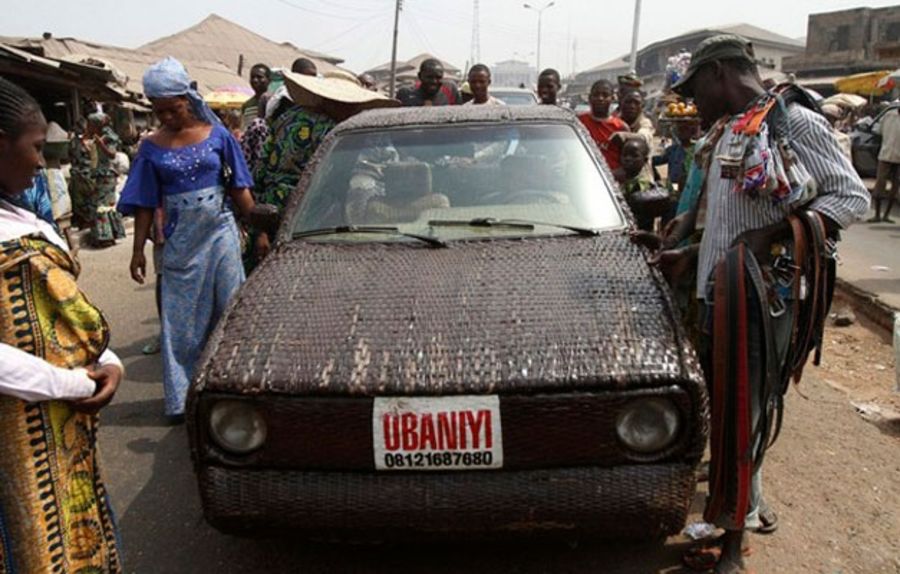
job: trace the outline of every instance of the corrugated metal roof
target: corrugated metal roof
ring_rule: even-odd
[[[617,70],[623,68],[630,68],[630,54],[627,54],[614,59],[589,69],[578,73],[578,75],[607,71],[608,70]]]
[[[749,40],[754,40],[799,47],[800,48],[805,48],[805,41],[802,41],[775,33],[757,26],[745,23],[742,23],[723,27],[718,29],[723,32],[739,35]]]
[[[231,21],[211,13],[206,19],[191,27],[171,35],[159,39],[140,47],[140,50],[162,56],[171,56],[184,60],[217,62],[237,72],[240,55],[244,56],[243,76],[249,78],[249,70],[255,63],[263,63],[271,67],[289,68],[296,59],[305,57],[315,62],[320,73],[336,70],[342,59],[312,51],[298,48],[290,43],[277,43]]]
[[[422,62],[428,59],[436,59],[441,62],[446,75],[451,76],[458,76],[463,72],[448,62],[429,53],[422,53],[408,60],[397,62],[397,72],[413,70],[417,73]],[[385,72],[389,72],[391,67],[391,62],[388,62],[366,72],[374,75]]]
[[[111,66],[113,73],[119,77],[127,90],[136,94],[143,94],[142,81],[143,74],[150,65],[161,59],[159,54],[136,50],[87,42],[73,38],[26,38],[0,37],[0,42],[30,53],[35,53],[45,58],[73,62],[94,62],[98,60]],[[206,62],[184,59],[182,61],[191,75],[198,83],[198,90],[203,94],[225,85],[247,85],[245,81],[234,72],[224,65],[216,62]]]

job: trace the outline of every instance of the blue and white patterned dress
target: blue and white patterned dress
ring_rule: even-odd
[[[239,144],[223,126],[215,124],[207,140],[179,148],[163,148],[147,140],[140,146],[117,208],[127,215],[140,208],[153,209],[162,205],[166,211],[165,239],[162,261],[162,324],[161,349],[164,365],[165,411],[170,416],[183,414],[186,396],[196,364],[209,336],[230,300],[245,279],[241,258],[239,234],[225,186],[235,189],[251,187],[253,183]],[[231,174],[231,182],[224,181],[228,170]]]

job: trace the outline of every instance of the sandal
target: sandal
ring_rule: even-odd
[[[763,534],[771,534],[778,530],[778,516],[769,506],[764,500],[760,502],[759,517],[761,525],[755,530],[756,533]]]
[[[160,351],[161,345],[158,337],[153,340],[145,345],[141,350],[142,354],[147,355],[151,355],[158,354]]]
[[[682,562],[684,566],[691,570],[701,572],[708,572],[713,570],[722,558],[722,548],[720,538],[717,538],[710,543],[696,546],[689,549],[682,555]],[[752,550],[749,546],[742,549],[742,555],[747,558],[752,554]]]

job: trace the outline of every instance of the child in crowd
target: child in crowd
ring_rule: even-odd
[[[609,167],[618,181],[623,181],[624,177],[621,168],[622,139],[613,137],[616,133],[629,131],[628,127],[623,120],[610,116],[610,107],[614,98],[614,86],[607,80],[599,80],[591,86],[589,101],[591,110],[578,116],[580,121],[587,129],[603,155]]]
[[[661,165],[667,165],[667,186],[676,200],[684,188],[686,177],[692,163],[696,136],[699,128],[699,120],[686,119],[677,123],[672,130],[675,136],[671,145],[667,147],[663,153],[652,158],[652,163],[654,167]]]
[[[621,159],[621,168],[624,178],[620,185],[623,194],[635,217],[638,229],[652,231],[655,218],[665,214],[669,206],[669,200],[668,193],[662,188],[657,187],[644,168],[648,160],[649,148],[644,138],[627,138],[622,146]]]

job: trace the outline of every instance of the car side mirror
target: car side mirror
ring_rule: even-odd
[[[276,234],[281,223],[282,217],[277,207],[269,204],[256,204],[247,217],[247,221],[251,226],[272,236]]]

